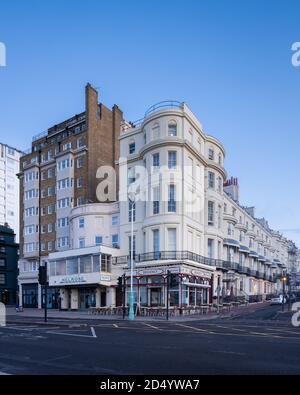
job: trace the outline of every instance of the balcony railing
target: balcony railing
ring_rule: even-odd
[[[38,141],[38,140],[43,138],[47,136],[48,135],[48,131],[44,131],[40,133],[34,136],[33,136],[32,140],[33,142]]]
[[[134,254],[134,261],[137,263],[162,260],[188,260],[210,266],[216,266],[217,260],[209,258],[204,257],[198,254],[187,251],[160,251],[156,252],[140,254]],[[121,257],[114,257],[115,264],[122,264],[130,262],[130,256],[123,256]]]
[[[146,112],[145,114],[145,118],[146,118],[152,114],[163,109],[167,109],[182,108],[183,103],[178,101],[168,100],[169,101],[164,101],[157,103],[149,108]]]
[[[268,281],[275,281],[275,277],[259,271],[251,269],[235,262],[220,260],[204,257],[198,254],[187,251],[157,251],[159,252],[154,252],[139,254],[134,254],[134,263],[144,263],[154,261],[174,261],[187,260],[209,266],[213,266],[217,268],[224,271],[233,271],[260,279],[264,279]],[[119,257],[113,257],[112,260],[113,264],[118,265],[128,265],[130,262],[130,256],[123,256]]]

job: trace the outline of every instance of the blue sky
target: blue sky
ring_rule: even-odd
[[[219,138],[225,146],[227,154],[226,165],[229,174],[239,178],[241,189],[241,204],[257,206],[257,216],[265,216],[273,227],[281,230],[300,244],[300,211],[298,206],[300,191],[299,127],[300,69],[291,65],[291,44],[300,40],[300,1],[196,0],[150,0],[78,1],[74,0],[56,1],[1,1],[0,12],[0,42],[4,42],[7,48],[7,68],[0,68],[0,140],[22,149],[29,148],[32,136],[84,109],[84,85],[89,81],[100,90],[101,100],[108,105],[118,104],[124,112],[127,120],[139,119],[148,107],[158,101],[169,99],[186,101],[203,125],[206,132]]]

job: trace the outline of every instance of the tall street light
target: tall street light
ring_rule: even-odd
[[[282,307],[282,311],[284,311],[285,295],[286,291],[285,291],[287,280],[286,274],[283,272],[282,282],[283,288],[283,292]]]
[[[131,243],[130,264],[130,284],[129,305],[129,320],[133,320],[135,319],[134,310],[134,304],[133,285],[133,249],[134,245],[133,240],[133,225],[134,219],[133,217],[134,213],[135,197],[135,193],[131,191],[128,195],[129,201],[131,205]]]

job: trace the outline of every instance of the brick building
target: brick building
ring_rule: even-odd
[[[50,128],[45,132],[33,138],[32,147],[20,160],[20,227],[22,231],[20,235],[19,285],[20,301],[25,307],[36,307],[42,305],[41,291],[37,279],[38,269],[40,262],[51,253],[71,249],[69,216],[72,209],[85,204],[97,202],[96,193],[97,185],[100,180],[96,178],[97,169],[101,166],[106,165],[114,167],[118,173],[116,162],[119,157],[119,142],[120,124],[124,118],[120,109],[115,104],[111,110],[98,102],[98,92],[88,83],[85,92],[86,99],[85,111],[61,123]],[[50,304],[57,305],[57,296],[56,291],[52,290]]]

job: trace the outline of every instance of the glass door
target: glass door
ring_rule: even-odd
[[[153,306],[158,306],[162,304],[161,301],[161,294],[162,296],[161,288],[151,288],[150,291],[150,305]]]

